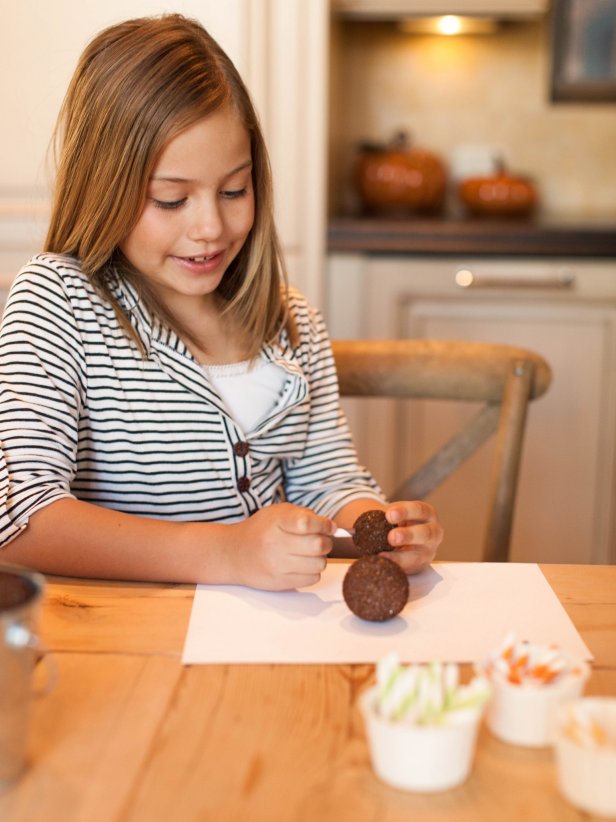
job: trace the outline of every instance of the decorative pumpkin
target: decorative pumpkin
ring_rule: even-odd
[[[410,146],[406,135],[400,134],[388,145],[365,145],[361,147],[356,166],[356,183],[363,206],[368,209],[382,212],[429,211],[438,211],[443,205],[446,191],[447,177],[445,166],[437,155],[424,149]]]
[[[493,175],[467,178],[458,185],[458,195],[471,214],[482,216],[526,217],[530,215],[536,207],[538,198],[536,187],[529,178],[513,174],[502,168]]]

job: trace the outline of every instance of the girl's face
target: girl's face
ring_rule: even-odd
[[[200,303],[209,302],[229,265],[243,246],[254,220],[254,200],[250,138],[237,113],[231,106],[226,106],[186,129],[168,143],[161,155],[149,182],[146,203],[136,225],[119,246],[127,259],[148,280],[163,303],[181,316],[184,311],[191,311]]]

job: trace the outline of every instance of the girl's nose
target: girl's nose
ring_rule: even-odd
[[[192,214],[188,231],[188,238],[195,241],[212,241],[217,239],[221,236],[223,229],[223,224],[219,208],[217,204],[209,202],[196,205]]]

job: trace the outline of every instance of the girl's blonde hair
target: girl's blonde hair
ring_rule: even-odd
[[[266,146],[250,96],[231,60],[199,23],[176,14],[130,20],[103,30],[86,46],[68,89],[55,130],[56,178],[50,224],[45,244],[47,251],[75,256],[99,292],[112,304],[123,327],[143,352],[143,346],[110,289],[109,273],[117,269],[134,283],[148,311],[168,324],[178,333],[196,341],[158,300],[145,279],[127,263],[118,247],[137,222],[143,208],[150,177],[163,147],[183,130],[227,104],[235,106],[251,140],[255,205],[254,223],[246,242],[225,273],[217,292],[235,328],[240,329],[249,356],[254,357],[264,342],[272,341],[284,326],[294,342],[295,332],[286,309],[288,285],[274,223],[272,179]]]

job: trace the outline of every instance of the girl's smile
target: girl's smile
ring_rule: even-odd
[[[227,105],[186,129],[168,143],[159,158],[149,182],[146,202],[136,225],[121,244],[122,251],[132,265],[147,279],[165,305],[181,320],[183,316],[193,315],[198,306],[211,303],[211,296],[220,283],[228,267],[242,247],[253,225],[254,203],[250,138],[234,108]]]
[[[222,250],[214,254],[208,255],[183,257],[181,256],[174,256],[172,259],[181,267],[188,271],[192,271],[196,274],[206,274],[216,270],[224,258],[224,251]]]

